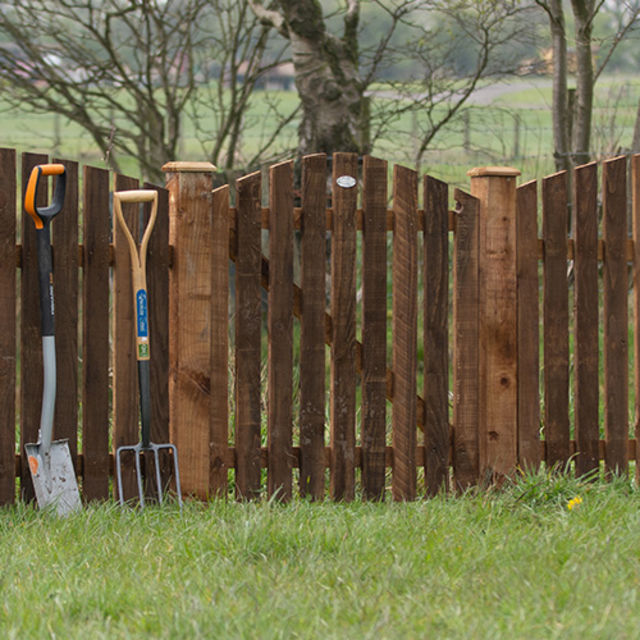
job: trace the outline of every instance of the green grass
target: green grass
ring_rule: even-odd
[[[590,483],[542,473],[525,477],[505,490],[405,504],[309,504],[298,500],[286,506],[269,503],[247,504],[216,502],[209,505],[188,504],[182,515],[172,508],[122,512],[112,504],[89,508],[65,521],[21,506],[0,512],[0,545],[3,571],[0,631],[3,637],[116,638],[571,638],[636,637],[640,618],[638,603],[640,555],[636,537],[640,526],[640,493],[624,481]],[[566,505],[578,495],[583,502],[571,510]]]

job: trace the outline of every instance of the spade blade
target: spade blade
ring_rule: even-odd
[[[37,502],[39,509],[53,508],[57,514],[63,516],[81,509],[81,501],[70,451],[67,440],[58,440],[51,443],[49,451],[45,453],[41,444],[26,444],[25,447]]]

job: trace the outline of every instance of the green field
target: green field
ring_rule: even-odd
[[[546,77],[505,79],[483,89],[470,102],[468,115],[455,120],[437,136],[424,158],[420,169],[456,186],[467,186],[466,170],[477,165],[509,164],[521,169],[524,179],[539,178],[553,172],[551,114],[551,79]],[[103,161],[89,137],[76,125],[50,114],[33,114],[3,109],[0,97],[0,146],[57,154],[86,163],[101,165]],[[612,75],[600,78],[596,87],[596,99],[594,107],[592,149],[594,159],[604,159],[630,147],[640,92],[640,76]],[[267,106],[267,100],[276,101],[283,112],[288,113],[296,107],[297,99],[295,92],[256,92],[252,107],[247,115],[241,141],[241,157],[251,157],[264,141],[275,121]],[[396,121],[374,147],[374,154],[390,161],[413,166],[416,136],[426,122],[426,116],[419,114],[415,117],[406,116]],[[180,143],[181,160],[208,160],[201,142],[196,139],[193,127],[185,117],[183,136]],[[275,154],[295,147],[297,122],[291,122],[271,150]],[[136,175],[138,169],[133,161],[121,158],[123,170]],[[206,126],[215,127],[213,116]],[[380,103],[384,98],[373,98]],[[385,87],[375,86],[381,92]]]
[[[3,568],[3,601],[0,610],[0,631],[5,638],[488,638],[637,638],[640,567],[637,533],[640,523],[640,493],[621,480],[607,485],[542,474],[523,479],[503,491],[403,504],[311,504],[296,500],[291,505],[226,503],[188,504],[182,515],[174,508],[121,511],[113,505],[93,506],[65,521],[24,507],[0,511],[0,551]]]

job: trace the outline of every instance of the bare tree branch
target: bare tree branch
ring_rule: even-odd
[[[202,145],[216,164],[225,150],[232,159],[237,156],[238,133],[245,113],[250,107],[253,88],[265,72],[278,62],[271,53],[266,57],[266,44],[270,28],[260,25],[248,6],[248,0],[172,0],[123,3],[119,0],[23,0],[0,13],[0,35],[5,45],[0,45],[0,78],[10,90],[5,92],[4,99],[24,110],[55,112],[84,128],[112,167],[116,168],[123,156],[136,158],[145,177],[160,180],[162,163],[177,156],[185,122],[191,118],[224,121],[226,125],[217,130],[188,121],[195,132],[203,132]],[[202,97],[217,92],[218,99],[205,104]],[[228,60],[227,69],[216,67],[216,60]],[[226,56],[228,47],[234,47],[234,57]],[[247,67],[242,74],[237,71],[246,63]]]
[[[261,20],[262,23],[273,27],[285,37],[287,37],[287,30],[285,26],[285,21],[284,17],[280,12],[266,8],[260,0],[249,0],[249,4],[257,17]]]

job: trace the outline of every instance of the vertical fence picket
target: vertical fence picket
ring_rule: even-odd
[[[114,450],[121,446],[135,444],[139,441],[138,426],[138,393],[135,349],[133,297],[131,275],[131,260],[126,238],[112,215],[115,261],[114,272],[113,319],[113,442]],[[133,456],[129,454],[122,457],[123,497],[127,499],[137,496],[136,479]],[[123,203],[123,212],[124,218],[134,238],[139,238],[139,209],[137,204]],[[114,189],[120,191],[138,188],[138,180],[120,175],[116,175]]]
[[[15,449],[16,405],[15,401],[16,367],[16,263],[15,256],[16,234],[16,155],[13,149],[0,149],[0,325],[1,329],[0,334],[0,505],[11,504],[15,501]]]
[[[518,369],[518,462],[523,469],[535,469],[539,467],[541,460],[539,386],[539,293],[538,268],[537,190],[537,181],[532,181],[518,187],[516,194],[516,240],[518,283],[517,297],[518,329],[517,337]]]
[[[449,281],[448,238],[448,184],[425,175],[424,182],[424,304],[424,390],[425,414],[424,425],[426,494],[431,496],[443,489],[448,491],[450,445],[448,399],[449,375],[448,341]]]
[[[368,156],[364,158],[363,173],[362,308],[362,427],[361,431],[362,453],[362,487],[365,498],[375,500],[384,498],[385,484],[386,408],[387,278],[386,216],[387,208],[387,162]]]
[[[56,217],[52,225],[52,236],[53,254],[55,258],[54,269],[55,291],[57,384],[55,414],[55,438],[68,438],[70,451],[77,470],[78,418],[78,230],[78,163],[69,161],[53,160],[64,164],[66,172],[66,190],[63,210]]]
[[[276,494],[280,500],[290,500],[292,493],[292,470],[293,466],[292,435],[293,345],[293,162],[286,162],[270,167],[269,263],[268,322],[268,487],[269,496]]]
[[[394,500],[413,500],[416,494],[416,467],[415,454],[417,442],[417,407],[416,396],[417,372],[417,173],[396,164],[393,176],[393,209],[394,215],[392,285],[392,305],[393,309],[392,328],[393,337],[392,364],[394,379],[393,389],[392,436],[394,453],[393,462],[392,493]]]
[[[261,294],[261,180],[260,173],[256,172],[237,181],[236,186],[237,195],[236,268],[235,360],[236,386],[235,402],[236,420],[235,440],[237,456],[236,491],[239,498],[249,499],[258,497],[260,490],[261,462],[261,330],[262,323]]]
[[[302,163],[301,277],[301,285],[303,293],[301,315],[300,356],[300,494],[316,500],[322,499],[325,491],[325,467],[324,444],[325,412],[325,326],[326,286],[325,279],[326,241],[326,204],[327,198],[326,175],[326,154],[315,154],[303,158]]]
[[[357,155],[348,153],[336,153],[333,157],[332,190],[333,223],[331,247],[331,306],[332,328],[331,361],[331,454],[330,489],[331,497],[337,501],[351,501],[355,495],[355,422],[356,376],[355,358],[356,352],[356,279],[355,274],[356,246],[356,220],[357,188],[348,178],[358,179]]]
[[[574,267],[575,271],[574,298],[574,338],[575,404],[576,474],[580,476],[599,468],[599,382],[598,361],[599,357],[598,332],[598,265],[597,248],[598,238],[597,167],[596,162],[574,169],[574,181],[575,248]]]
[[[545,178],[542,185],[544,257],[544,373],[546,462],[550,467],[565,464],[569,458],[569,353],[568,328],[567,236],[567,177],[565,171]]]
[[[480,399],[479,448],[481,472],[484,481],[490,480],[499,482],[514,471],[517,461],[517,436],[515,428],[517,424],[517,299],[516,230],[516,181],[519,171],[508,167],[480,167],[467,172],[471,179],[471,193],[480,201],[479,218],[479,278],[480,350],[479,355]]]
[[[627,293],[628,283],[626,249],[627,231],[626,198],[626,157],[621,157],[603,162],[603,229],[604,251],[603,285],[604,291],[604,375],[605,423],[605,468],[608,473],[626,473],[628,465],[627,441],[628,437],[628,306]]]
[[[479,203],[477,199],[456,188],[454,198],[458,206],[455,218],[453,269],[453,310],[454,344],[453,465],[455,487],[459,491],[464,491],[479,482],[479,439],[478,435],[479,413],[479,307],[478,271],[479,223]]]
[[[210,467],[211,359],[211,303],[212,289],[211,266],[212,200],[212,173],[216,168],[210,163],[171,162],[164,165],[163,170],[167,175],[166,186],[170,194],[170,241],[173,246],[173,264],[169,279],[169,312],[171,317],[169,379],[171,439],[178,449],[182,489],[185,494],[205,499],[209,496]]]
[[[147,277],[149,320],[151,400],[151,417],[150,434],[152,442],[165,443],[170,442],[169,423],[169,396],[168,392],[169,350],[169,316],[168,307],[169,273],[169,237],[168,192],[164,189],[145,182],[144,189],[156,189],[158,193],[157,217],[148,245],[146,273]],[[162,480],[166,485],[171,477],[174,466],[167,461],[168,454],[165,450],[161,461]],[[144,225],[146,229],[151,210],[151,203],[145,203],[144,208]],[[148,456],[150,465],[152,457]]]
[[[82,310],[82,354],[83,360],[82,401],[83,495],[86,500],[107,499],[109,490],[109,275],[110,212],[109,207],[109,172],[100,168],[84,167],[83,180],[83,287]]]
[[[212,495],[223,497],[227,494],[228,476],[228,464],[226,460],[226,453],[228,448],[229,396],[229,254],[229,186],[217,188],[213,193],[213,211],[211,235],[211,284],[212,290],[211,305],[211,371],[210,440],[211,444],[210,467],[210,488]]]
[[[634,434],[636,443],[635,458],[635,476],[636,482],[640,483],[640,347],[640,154],[635,154],[632,158],[631,186],[632,200],[632,217],[633,257],[633,330],[635,338],[634,343],[634,396],[635,400],[634,415]]]
[[[38,286],[38,274],[35,226],[33,220],[24,210],[24,203],[22,203],[22,215],[21,236],[22,242],[20,350],[20,409],[21,423],[20,452],[24,455],[24,444],[38,441],[43,381],[42,376],[42,344],[40,332],[40,316]],[[47,155],[24,153],[22,157],[22,181],[21,192],[23,195],[31,172],[34,165],[48,163]],[[33,487],[25,456],[21,454],[21,495],[24,500],[31,501],[34,497]],[[48,189],[44,178],[38,190],[37,204],[44,207],[47,203]]]

